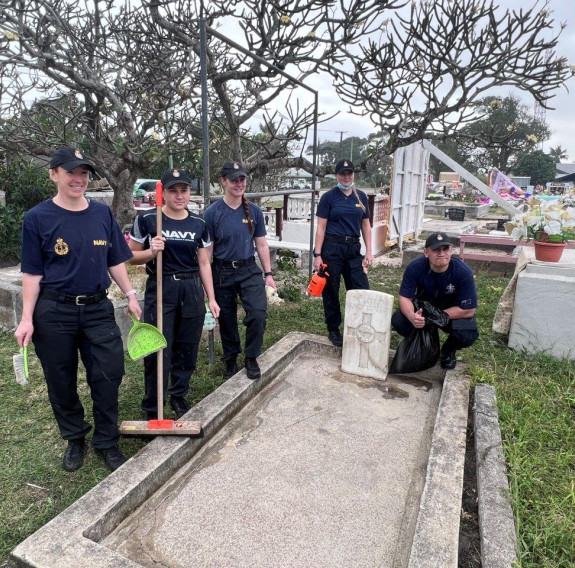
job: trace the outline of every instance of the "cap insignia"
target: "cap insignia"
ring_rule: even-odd
[[[80,150],[76,149],[74,153],[75,156],[79,159],[83,159],[83,156]]]
[[[179,177],[180,175],[180,174],[179,170],[175,169],[174,169],[172,173],[174,177]]]
[[[349,165],[347,161],[346,160],[343,164],[344,167]]]
[[[443,236],[440,234],[438,234],[437,237],[436,237],[438,241],[442,241],[443,240]]]
[[[234,162],[233,165],[234,169],[239,169],[239,166],[237,162]]]

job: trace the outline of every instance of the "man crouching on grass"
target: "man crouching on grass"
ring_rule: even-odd
[[[425,243],[424,256],[414,260],[406,267],[399,293],[399,309],[392,316],[392,327],[405,338],[414,328],[421,329],[426,325],[422,310],[415,311],[413,300],[427,301],[450,316],[448,324],[440,329],[449,335],[441,348],[440,366],[445,369],[454,369],[456,365],[456,351],[472,345],[479,336],[475,315],[477,304],[477,295],[472,271],[465,263],[458,259],[452,258],[452,245],[446,233],[436,232],[429,236]]]

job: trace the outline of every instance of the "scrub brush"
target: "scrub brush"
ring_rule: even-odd
[[[25,346],[20,348],[19,353],[13,355],[13,364],[16,381],[20,385],[24,386],[28,385],[29,372],[28,365],[27,346]]]

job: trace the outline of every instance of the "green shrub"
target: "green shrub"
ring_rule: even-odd
[[[0,207],[0,241],[3,245],[0,249],[0,266],[10,266],[15,265],[19,262],[21,255],[21,233],[23,220],[25,213],[23,210],[14,208],[10,206]]]
[[[297,271],[296,262],[296,256],[294,252],[287,249],[278,249],[277,256],[277,265],[278,269],[289,272]]]
[[[288,285],[278,289],[278,296],[286,301],[291,302],[299,302],[302,298],[302,294],[300,288],[296,286]]]
[[[55,184],[49,178],[47,169],[38,165],[21,161],[16,162],[12,162],[7,165],[0,165],[0,190],[5,191],[6,201],[6,205],[18,210],[27,211],[39,203],[54,196],[56,192]]]
[[[23,219],[26,212],[39,203],[54,196],[56,191],[54,183],[50,180],[47,169],[38,165],[21,161],[15,161],[5,165],[0,165],[0,190],[5,191],[6,207],[0,207],[0,237],[2,244],[0,251],[0,266],[9,266],[17,264],[21,257],[21,234]]]

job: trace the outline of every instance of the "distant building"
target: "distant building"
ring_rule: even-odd
[[[558,178],[567,175],[571,174],[575,174],[575,163],[557,163],[556,166],[556,174],[555,178]]]
[[[523,189],[525,189],[530,186],[531,182],[530,180],[530,176],[510,176],[510,179],[519,187]]]

